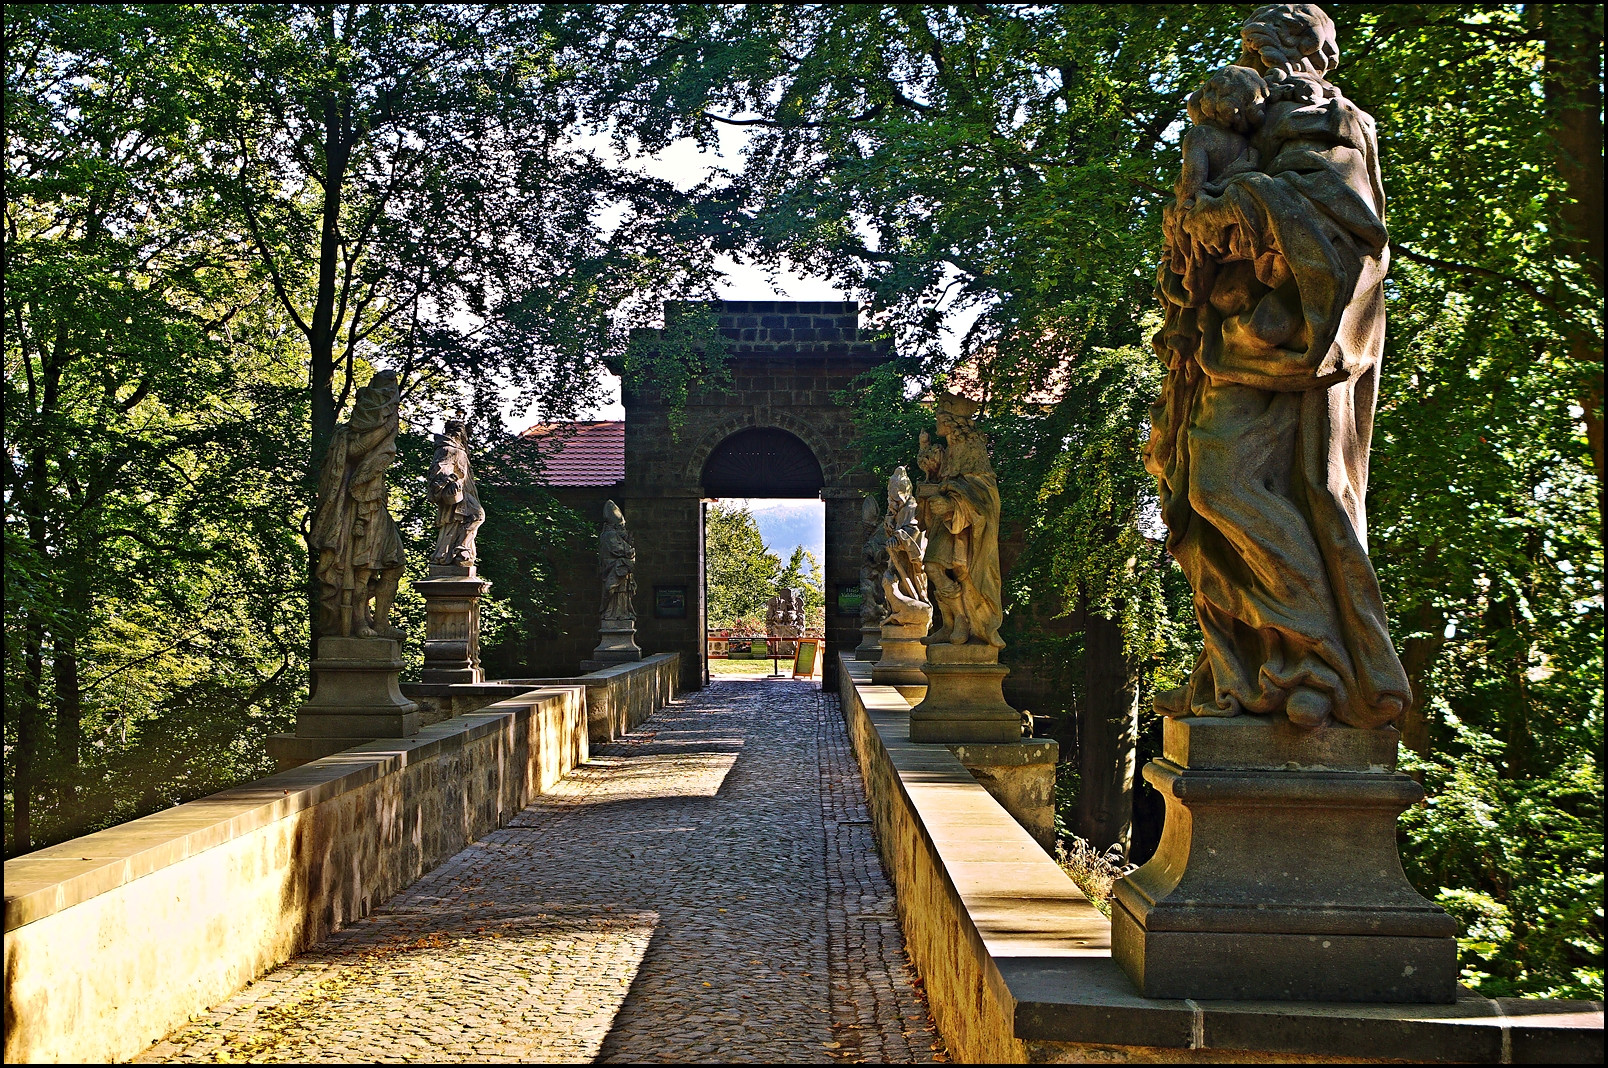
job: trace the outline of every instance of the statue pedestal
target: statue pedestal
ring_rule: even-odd
[[[420,731],[419,707],[401,694],[398,677],[403,666],[398,640],[378,638],[325,637],[318,640],[318,657],[312,664],[316,688],[310,700],[298,712],[296,734],[270,736],[267,747],[281,771],[376,739],[410,737]]]
[[[861,641],[854,651],[855,659],[861,661],[877,661],[882,654],[881,646],[882,626],[866,623],[859,628],[862,635]]]
[[[1111,952],[1145,997],[1168,998],[1452,1003],[1457,993],[1456,922],[1407,883],[1399,858],[1394,828],[1400,812],[1424,797],[1419,784],[1395,770],[1398,731],[1332,727],[1302,731],[1283,717],[1241,716],[1221,719],[1196,717],[1165,720],[1163,756],[1145,767],[1144,776],[1165,797],[1166,821],[1161,844],[1151,861],[1115,885]]]
[[[921,643],[930,627],[930,622],[910,624],[887,623],[881,627],[880,656],[873,668],[871,681],[880,685],[907,686],[928,686],[928,680],[924,670],[927,660],[927,647]]]
[[[431,564],[428,579],[416,583],[416,588],[425,597],[427,614],[422,679],[424,683],[478,683],[484,681],[479,655],[479,599],[489,588],[491,582],[477,577],[474,566],[456,566]]]
[[[1003,699],[1002,684],[1010,668],[998,663],[998,648],[984,643],[955,645],[945,643],[928,645],[922,670],[929,684],[925,698],[911,710],[910,739],[915,742],[1011,742],[1021,739],[1021,715]]]
[[[608,621],[600,628],[600,643],[593,651],[592,658],[581,662],[581,671],[588,672],[618,664],[639,661],[643,655],[641,650],[634,642],[634,620]]]

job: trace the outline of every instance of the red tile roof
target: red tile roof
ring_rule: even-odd
[[[521,436],[536,441],[544,463],[543,484],[556,487],[578,487],[609,486],[623,481],[625,472],[625,425],[623,421],[594,421],[538,424],[527,429]]]

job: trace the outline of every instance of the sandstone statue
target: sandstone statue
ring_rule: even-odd
[[[431,565],[467,567],[476,563],[475,536],[486,517],[478,496],[467,448],[466,424],[460,411],[458,417],[447,421],[442,434],[436,436],[437,448],[426,480],[430,500],[438,506],[437,523],[440,532],[437,544],[430,558]]]
[[[936,608],[934,629],[925,640],[929,644],[1004,646],[998,632],[1003,620],[998,538],[1001,502],[984,435],[974,421],[980,406],[967,398],[947,393],[939,397],[935,428],[946,444],[936,445],[924,430],[917,462],[927,479],[916,488],[921,527],[928,538],[922,563]]]
[[[1170,716],[1284,715],[1300,726],[1339,722],[1368,729],[1395,722],[1409,697],[1408,681],[1391,642],[1377,578],[1368,558],[1364,502],[1384,328],[1384,283],[1389,259],[1375,122],[1326,79],[1338,61],[1334,24],[1315,4],[1261,6],[1245,23],[1240,61],[1211,75],[1191,100],[1177,200],[1164,211],[1165,256],[1157,277],[1166,320],[1152,342],[1168,370],[1162,395],[1154,406],[1146,466],[1158,479],[1170,550],[1190,580],[1205,648],[1187,685],[1156,697],[1157,709]]]
[[[784,586],[779,586],[775,595],[767,601],[766,633],[773,638],[789,639],[800,635],[802,630],[798,623],[799,609],[792,589]],[[791,655],[795,652],[794,643],[788,640],[774,641],[770,643],[772,653],[779,655]]]
[[[367,385],[358,389],[351,417],[337,427],[328,449],[320,478],[318,502],[308,543],[319,554],[315,569],[320,588],[320,631],[325,637],[402,638],[401,633],[390,626],[389,617],[404,565],[402,544],[387,505],[386,471],[395,457],[400,392],[396,373],[385,369],[374,374]]]
[[[927,599],[927,580],[922,561],[927,542],[918,520],[918,507],[913,486],[903,466],[896,468],[888,484],[887,508],[882,525],[886,564],[881,580],[884,610],[881,623],[898,625],[925,624],[930,620],[931,607]]]
[[[600,570],[602,589],[601,618],[605,624],[635,621],[634,597],[635,593],[634,569],[636,560],[634,539],[618,506],[611,500],[604,503],[604,525],[600,535]]]
[[[882,575],[886,566],[888,549],[887,538],[875,497],[867,495],[862,504],[862,520],[867,530],[867,535],[862,547],[862,558],[860,570],[860,588],[862,597],[860,611],[862,625],[878,627],[886,613],[886,604],[883,596]]]

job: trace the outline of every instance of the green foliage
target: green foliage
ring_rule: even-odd
[[[777,577],[772,587],[785,586],[791,589],[803,589],[805,594],[806,628],[809,633],[824,633],[825,613],[824,572],[820,562],[813,553],[801,546],[796,546],[787,563]]]
[[[1408,762],[1423,775],[1430,795],[1425,804],[1405,812],[1400,822],[1404,862],[1413,881],[1457,918],[1464,929],[1459,941],[1463,981],[1489,996],[1526,995],[1600,1000],[1603,993],[1603,780],[1601,767],[1590,753],[1578,753],[1546,774],[1520,780],[1501,775],[1502,744],[1457,723],[1461,751],[1455,759]]]
[[[767,550],[751,511],[747,507],[718,502],[707,509],[705,517],[705,565],[708,625],[712,628],[730,627],[745,617],[764,617],[766,603],[775,592],[782,566],[779,558]]]

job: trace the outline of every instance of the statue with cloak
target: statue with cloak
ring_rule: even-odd
[[[601,580],[601,618],[604,625],[635,622],[634,598],[635,590],[634,570],[636,555],[633,535],[627,528],[623,514],[614,501],[610,500],[603,505],[605,523],[600,534],[599,561]]]
[[[903,466],[896,468],[888,484],[887,509],[883,521],[886,567],[881,577],[885,611],[881,622],[885,624],[925,626],[930,621],[931,607],[927,600],[927,579],[922,559],[926,546],[926,537],[918,521],[918,508],[914,488]]]
[[[358,389],[350,418],[337,427],[327,451],[319,484],[318,501],[309,538],[310,547],[319,554],[315,570],[320,589],[320,633],[326,637],[376,637],[400,639],[403,635],[388,623],[404,564],[402,543],[387,506],[386,472],[395,457],[400,389],[395,371],[383,370],[374,374],[367,385]]]
[[[431,565],[472,566],[476,559],[475,535],[486,517],[478,496],[467,448],[466,424],[460,411],[457,418],[446,421],[443,434],[437,436],[437,448],[427,478],[428,495],[438,508],[437,523],[440,532],[437,544],[430,558]]]
[[[1157,279],[1166,319],[1152,342],[1168,373],[1155,405],[1145,466],[1158,480],[1169,549],[1190,580],[1205,647],[1186,686],[1157,696],[1157,710],[1171,716],[1285,715],[1296,724],[1315,728],[1333,721],[1368,729],[1397,721],[1409,696],[1408,682],[1389,635],[1380,589],[1367,552],[1365,497],[1384,328],[1384,284],[1389,258],[1375,123],[1327,79],[1339,61],[1334,24],[1315,4],[1283,4],[1258,7],[1242,28],[1243,53],[1238,63],[1215,73],[1192,99],[1177,202],[1164,212],[1166,251]]]
[[[966,397],[946,393],[937,400],[936,431],[946,444],[936,445],[924,430],[917,462],[928,478],[917,489],[920,523],[928,538],[922,564],[936,611],[934,628],[924,641],[933,644],[986,644],[1001,649],[1002,587],[998,539],[1001,501],[985,438],[974,422],[980,406]]]

